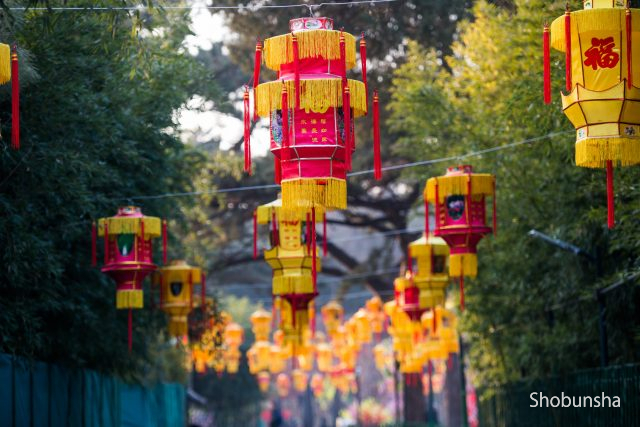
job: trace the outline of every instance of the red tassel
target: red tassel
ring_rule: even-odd
[[[464,272],[462,272],[459,282],[460,292],[460,310],[464,312],[465,307],[465,303],[464,286]]]
[[[206,322],[205,315],[206,317],[206,274],[203,272],[201,275],[201,310],[203,319],[203,323]]]
[[[408,248],[407,249],[407,273],[408,271],[411,275],[413,272],[413,264],[410,247]]]
[[[289,113],[288,94],[286,86],[283,80],[282,89],[282,107],[281,105],[282,111],[282,147],[289,147]]]
[[[606,164],[607,178],[607,194],[608,216],[608,228],[610,229],[614,228],[615,224],[615,217],[614,194],[614,184],[613,182],[614,178],[613,171],[613,165],[611,160],[608,160]]]
[[[97,262],[97,229],[95,221],[92,224],[92,253],[91,258],[92,266],[96,266]]]
[[[496,184],[494,179],[493,186],[493,194],[492,199],[493,207],[492,205],[493,221],[493,230],[494,236],[497,236],[497,203]]]
[[[365,32],[361,33],[361,38],[359,46],[360,46],[360,55],[361,63],[362,77],[365,89],[366,101],[366,105],[368,105],[368,94],[367,71],[367,65],[366,42],[364,33]]]
[[[545,24],[543,31],[543,90],[544,104],[551,104],[551,79],[550,56],[550,31],[548,25]]]
[[[128,350],[130,354],[132,351],[132,310],[133,309],[129,308],[128,313]]]
[[[274,156],[274,179],[275,183],[279,185],[281,184],[282,176],[282,172],[281,161],[278,157]]]
[[[565,58],[566,76],[566,92],[570,93],[572,89],[572,72],[571,49],[571,16],[570,12],[567,7],[567,11],[565,13],[565,38],[566,46]]]
[[[262,44],[259,38],[256,43],[256,46],[254,62],[253,87],[254,93],[254,103],[253,120],[256,121],[257,119],[257,94],[256,89],[259,84],[260,79],[262,48]]]
[[[345,150],[345,166],[347,170],[351,170],[352,164],[352,152],[351,137],[351,117],[350,94],[350,89],[347,87],[345,87],[343,93],[343,114],[344,118]]]
[[[424,225],[425,231],[425,236],[428,238],[430,232],[429,221],[429,202],[425,199],[424,203],[425,215],[425,221]]]
[[[378,92],[379,91],[375,90],[373,100],[373,121],[374,147],[374,178],[379,181],[382,177],[381,155],[380,138],[379,111],[379,99]]]
[[[11,69],[12,91],[12,120],[11,141],[11,145],[14,150],[20,150],[20,96],[19,73],[19,67],[17,50],[17,46],[15,44],[11,56]]]
[[[323,256],[325,257],[327,256],[328,248],[327,226],[327,222],[326,213],[323,213],[323,220],[322,218],[323,224]]]
[[[272,213],[272,222],[273,238],[274,246],[278,246],[279,244],[279,240],[278,227],[276,219],[276,215],[275,208]]]
[[[108,223],[106,220],[104,223],[104,262],[106,265],[109,261],[109,238],[108,227]]]
[[[250,175],[251,175],[251,161],[250,140],[250,136],[251,130],[250,125],[249,98],[249,90],[247,86],[245,86],[243,97],[244,127],[244,171]]]
[[[447,366],[448,370],[451,370],[453,366],[453,358],[451,352],[448,357]]]
[[[437,181],[436,179],[435,194],[435,225],[436,231],[438,231],[440,227],[440,214],[439,193],[439,186]]]
[[[314,292],[317,292],[317,252],[316,231],[315,227],[316,219],[316,212],[314,206],[311,211],[312,212],[311,227],[312,249],[312,272]]]
[[[632,20],[631,13],[629,8],[629,4],[627,4],[626,13],[626,33],[627,55],[627,80],[628,88],[631,89],[633,85],[632,62],[633,64],[632,55]]]
[[[167,223],[166,219],[163,219],[162,224],[162,234],[163,256],[163,264],[167,265],[168,245],[168,234]]]
[[[310,254],[311,252],[311,215],[308,211],[306,215],[305,234],[305,238],[307,253]]]
[[[340,59],[341,69],[342,87],[343,91],[348,86],[346,74],[346,45],[344,33],[341,29],[339,38],[340,50]]]
[[[258,255],[257,240],[258,232],[257,217],[257,213],[255,210],[253,213],[253,260],[257,259]]]
[[[437,330],[437,320],[436,311],[435,307],[432,307],[433,318],[432,319],[433,334],[435,334]]]
[[[298,40],[296,35],[292,34],[293,53],[294,71],[295,93],[295,108],[298,109],[300,108],[300,82],[299,59],[299,53]]]
[[[140,233],[138,249],[138,253],[140,258],[142,258],[142,255],[144,251],[145,241],[145,230],[144,219],[141,219],[140,224]]]

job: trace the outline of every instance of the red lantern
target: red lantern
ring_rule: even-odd
[[[283,206],[287,209],[306,211],[314,207],[323,207],[329,210],[346,208],[346,174],[351,168],[351,156],[355,149],[354,118],[367,114],[367,93],[365,83],[347,78],[347,70],[356,66],[356,39],[352,34],[333,30],[333,20],[328,18],[300,18],[290,20],[290,33],[265,39],[261,57],[256,56],[256,65],[263,58],[267,68],[277,71],[277,80],[255,86],[254,94],[257,116],[270,118],[271,150],[276,158],[276,181],[282,185]],[[376,157],[376,177],[379,177],[379,147],[374,150]],[[259,74],[257,70],[254,74],[254,84]],[[245,122],[250,117],[245,112]]]
[[[116,283],[116,308],[121,309],[129,309],[129,349],[131,349],[132,340],[131,333],[132,309],[138,309],[143,307],[143,297],[142,282],[146,276],[158,268],[152,261],[152,239],[161,236],[162,225],[160,218],[144,216],[138,207],[128,206],[119,208],[116,216],[100,219],[98,223],[98,235],[104,238],[104,264],[101,271],[111,277]],[[93,254],[95,254],[95,226],[94,229],[94,245]]]
[[[435,204],[435,228],[434,235],[443,238],[447,243],[450,249],[449,270],[451,276],[460,278],[461,306],[464,310],[464,276],[473,277],[477,276],[477,245],[484,236],[492,231],[491,227],[487,225],[485,203],[488,196],[493,197],[493,227],[495,231],[496,221],[495,196],[495,176],[490,174],[481,174],[473,173],[471,165],[448,167],[446,175],[428,179],[425,194],[425,202]]]

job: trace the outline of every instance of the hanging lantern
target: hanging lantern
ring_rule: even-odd
[[[419,288],[415,284],[413,280],[413,276],[410,271],[406,271],[404,276],[397,277],[394,281],[394,293],[399,296],[398,301],[398,306],[405,312],[409,319],[413,322],[420,318],[421,314],[425,311],[420,307],[419,300]]]
[[[366,310],[361,307],[354,316],[356,327],[356,334],[357,340],[359,344],[367,344],[371,343],[372,339],[372,329],[371,320],[370,316]]]
[[[160,299],[159,308],[170,316],[169,327],[169,335],[173,337],[182,337],[188,334],[188,327],[187,316],[194,306],[193,295],[193,286],[199,283],[202,287],[201,270],[188,264],[183,260],[173,260],[168,266],[162,267],[154,274],[153,279],[154,285],[160,285]]]
[[[263,393],[267,393],[269,389],[270,383],[270,374],[267,372],[259,372],[257,375],[257,379],[259,390]]]
[[[278,394],[282,399],[288,396],[291,386],[291,382],[288,376],[284,373],[280,373],[276,378],[276,387]]]
[[[464,277],[477,277],[477,245],[482,238],[492,230],[486,223],[486,215],[485,200],[488,196],[493,198],[493,230],[496,227],[495,184],[495,175],[473,173],[471,165],[449,167],[445,176],[429,178],[425,191],[425,202],[435,204],[435,230],[433,234],[444,239],[450,248],[449,267],[450,276],[459,278],[460,284],[460,299],[461,309],[464,309]]]
[[[271,344],[266,341],[256,341],[250,348],[247,352],[247,358],[251,366],[254,373],[261,371],[265,371],[269,370],[269,366],[271,362]]]
[[[304,371],[300,369],[295,369],[292,373],[293,384],[296,391],[301,393],[306,391],[308,383],[308,374]]]
[[[413,275],[413,282],[419,291],[419,310],[422,314],[428,309],[434,309],[436,306],[444,304],[446,295],[446,288],[449,282],[448,260],[449,256],[449,247],[443,239],[430,235],[421,237],[421,238],[409,244],[409,257],[412,264]]]
[[[356,39],[352,34],[333,30],[333,20],[326,18],[301,18],[290,20],[290,33],[265,39],[261,57],[267,67],[277,72],[277,80],[257,85],[253,91],[258,116],[270,119],[271,149],[276,161],[276,176],[281,181],[284,204],[287,210],[299,209],[305,212],[314,207],[321,207],[329,210],[346,208],[346,174],[351,168],[351,156],[355,148],[354,119],[367,114],[367,95],[365,83],[347,78],[347,71],[356,65]],[[379,133],[376,134],[374,151],[375,155],[376,177],[380,176],[380,166]],[[378,100],[374,97],[374,111],[378,109]],[[378,117],[373,126],[378,129]],[[245,112],[245,124],[249,117]],[[245,155],[246,162],[251,160]]]
[[[0,43],[0,85],[7,83],[11,80],[12,119],[11,136],[11,148],[17,151],[20,147],[20,94],[18,52],[16,44],[12,49],[9,45]]]
[[[238,349],[243,342],[244,330],[238,323],[233,322],[228,324],[224,330],[224,342],[227,347]]]
[[[311,376],[310,385],[310,387],[315,397],[317,398],[321,396],[324,390],[324,379],[322,375],[323,374],[315,373]]]
[[[99,219],[97,230],[94,224],[92,236],[93,248],[92,247],[93,262],[95,266],[96,242],[96,234],[104,238],[104,264],[101,271],[111,277],[116,283],[116,309],[128,309],[129,351],[132,346],[132,309],[138,309],[143,307],[143,294],[142,283],[143,279],[157,268],[152,259],[152,239],[160,237],[162,228],[160,219],[155,217],[147,217],[142,214],[140,208],[132,206],[118,208],[117,216]]]
[[[374,360],[377,371],[383,372],[386,367],[386,351],[385,347],[381,344],[377,344],[373,349]]]
[[[241,357],[241,353],[238,348],[233,347],[227,349],[224,354],[226,365],[226,371],[230,374],[236,374],[238,371]]]
[[[584,10],[571,12],[567,9],[566,13],[553,22],[550,29],[546,26],[544,31],[545,85],[545,100],[548,104],[551,100],[550,85],[549,46],[565,53],[566,83],[567,95],[561,94],[563,110],[576,129],[575,161],[577,166],[592,168],[606,168],[607,174],[608,225],[611,229],[615,225],[614,211],[613,166],[630,166],[640,163],[640,116],[637,112],[640,105],[640,88],[634,84],[640,81],[640,55],[632,55],[636,43],[640,43],[640,9],[629,9],[625,0],[592,0],[584,2]]]
[[[331,368],[333,359],[333,353],[332,349],[330,345],[326,343],[318,344],[316,351],[317,351],[317,367],[320,372],[329,372]]]
[[[254,334],[256,341],[268,341],[271,330],[271,326],[272,318],[271,314],[264,309],[260,308],[253,313],[250,317],[250,321],[252,325],[252,330]]]
[[[336,301],[331,301],[322,307],[321,311],[323,322],[326,332],[329,337],[333,337],[339,327],[343,321],[344,311],[343,307]]]
[[[282,201],[279,199],[268,204],[259,206],[256,212],[256,220],[258,224],[271,224],[272,229],[271,238],[271,249],[266,250],[264,257],[273,270],[272,289],[272,295],[277,299],[280,310],[280,322],[287,341],[301,344],[304,332],[308,328],[310,319],[314,330],[314,319],[309,316],[310,304],[317,295],[316,274],[321,269],[320,258],[316,248],[315,235],[316,213],[323,214],[314,210],[303,214],[284,211],[282,207]],[[305,225],[305,233],[303,234],[303,221]]]
[[[365,306],[366,310],[369,315],[370,322],[372,331],[376,336],[378,340],[379,340],[384,328],[384,321],[385,317],[384,313],[382,309],[382,300],[377,296],[375,296],[366,301]]]

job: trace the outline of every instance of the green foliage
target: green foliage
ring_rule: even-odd
[[[413,43],[409,44],[408,61],[396,71],[393,87],[390,124],[400,135],[394,147],[398,154],[419,160],[454,156],[520,141],[535,139],[532,143],[485,155],[458,159],[412,170],[412,176],[439,176],[450,163],[472,163],[476,171],[496,173],[498,185],[498,236],[484,238],[479,247],[479,277],[467,285],[467,309],[463,316],[463,327],[470,342],[470,360],[478,372],[477,381],[485,386],[524,376],[537,376],[595,366],[599,363],[597,311],[593,296],[595,290],[640,267],[637,238],[640,224],[637,218],[637,207],[640,194],[636,184],[640,175],[637,168],[618,169],[616,180],[617,226],[613,231],[606,228],[605,175],[603,171],[578,168],[573,164],[573,128],[562,112],[558,93],[563,85],[563,56],[552,54],[554,103],[546,107],[542,101],[541,23],[561,15],[564,4],[522,0],[514,2],[514,10],[503,10],[480,0],[473,9],[473,20],[459,25],[459,37],[452,47],[452,53],[444,65],[434,51]],[[639,343],[632,338],[637,334],[638,293],[632,284],[608,294],[609,311],[607,323],[615,338],[610,340],[610,350],[614,363],[635,361]],[[529,237],[527,233],[533,228],[572,243],[597,256],[599,265]]]

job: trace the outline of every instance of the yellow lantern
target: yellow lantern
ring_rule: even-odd
[[[356,313],[354,316],[356,328],[356,337],[359,344],[366,344],[371,343],[372,334],[371,321],[370,317],[366,310],[361,308]]]
[[[239,348],[243,341],[244,330],[238,323],[232,322],[227,325],[224,330],[224,341],[226,346],[234,348]]]
[[[577,166],[592,168],[607,168],[608,225],[611,229],[614,225],[613,180],[613,167],[640,164],[640,88],[634,84],[640,81],[640,55],[631,55],[640,40],[640,9],[629,9],[625,0],[584,0],[584,10],[571,12],[567,10],[565,14],[553,21],[550,30],[545,27],[544,36],[545,102],[551,102],[550,84],[549,46],[565,53],[566,73],[566,95],[562,94],[563,110],[576,129],[575,160]]]
[[[296,391],[301,393],[306,391],[308,382],[308,374],[301,369],[295,369],[292,373],[293,384]]]
[[[225,353],[226,370],[230,374],[234,374],[238,372],[240,362],[241,354],[239,350],[235,348],[229,348]]]
[[[445,294],[449,281],[448,261],[449,255],[449,248],[446,242],[441,238],[430,235],[421,237],[421,238],[409,244],[409,253],[412,263],[414,258],[416,266],[412,269],[413,273],[413,281],[415,285],[419,290],[419,307],[422,314],[426,309],[431,309],[438,305],[443,305],[445,301]]]
[[[266,372],[262,371],[257,374],[257,379],[259,390],[263,393],[264,393],[268,392],[270,383],[270,376],[268,372]]]
[[[385,370],[386,364],[386,351],[385,347],[381,344],[377,344],[373,349],[374,360],[376,368],[381,372]]]
[[[323,306],[321,310],[322,317],[326,332],[331,338],[335,333],[337,329],[343,321],[344,311],[343,307],[336,301],[331,301]]]
[[[382,308],[382,300],[377,296],[375,296],[370,299],[366,301],[365,306],[366,310],[369,315],[370,322],[373,333],[379,336],[383,332],[384,324],[384,314]]]
[[[252,313],[250,317],[250,321],[252,325],[252,330],[254,334],[256,341],[268,341],[271,330],[271,324],[272,318],[271,313],[261,308]]]
[[[320,372],[329,372],[331,368],[333,358],[333,354],[332,349],[330,345],[326,343],[322,343],[317,345],[316,352],[317,350],[317,367]]]
[[[187,335],[188,329],[187,317],[193,306],[193,286],[196,284],[201,284],[201,269],[189,265],[183,260],[172,260],[168,266],[159,268],[158,272],[154,274],[153,279],[154,284],[160,285],[160,309],[167,313],[170,317],[169,326],[169,334],[174,337],[181,337]]]
[[[286,360],[287,360],[281,347],[277,345],[271,345],[270,350],[269,367],[269,371],[273,374],[281,373],[285,370],[286,366]]]
[[[301,370],[309,372],[313,370],[314,362],[314,353],[315,347],[310,343],[308,343],[299,347],[295,347],[294,350],[296,354],[298,365]]]

